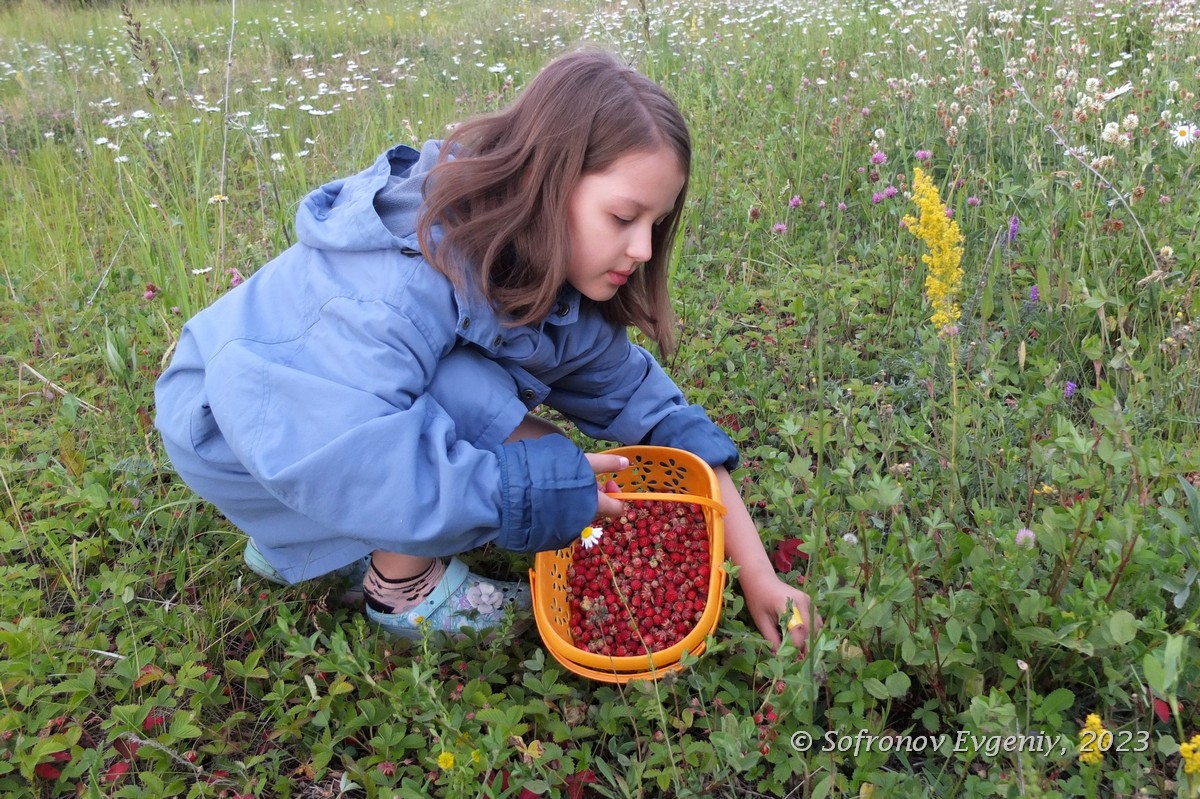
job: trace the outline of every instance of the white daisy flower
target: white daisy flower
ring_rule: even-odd
[[[1179,147],[1185,147],[1191,144],[1197,137],[1194,127],[1189,123],[1179,123],[1171,128],[1170,136],[1175,145]]]
[[[581,542],[587,550],[598,544],[604,533],[603,529],[598,526],[588,526],[581,532]]]

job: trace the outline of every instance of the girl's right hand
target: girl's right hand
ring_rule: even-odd
[[[608,493],[617,492],[619,488],[614,480],[608,480],[602,489],[598,488],[598,515],[612,518],[616,518],[625,512],[625,505],[623,501],[609,497]],[[626,457],[602,453],[584,453],[591,467],[596,474],[619,472],[629,467],[629,461]]]

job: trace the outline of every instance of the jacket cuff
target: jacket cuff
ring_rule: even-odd
[[[525,439],[507,443],[493,450],[498,455],[501,477],[501,527],[496,543],[504,549],[522,553],[556,550],[570,544],[595,517],[598,507],[596,478],[582,451],[563,435],[548,435],[535,439]]]
[[[670,413],[655,426],[640,443],[648,445],[673,447],[691,452],[713,467],[723,467],[730,473],[738,466],[739,454],[733,440],[711,420],[701,406],[689,405]]]

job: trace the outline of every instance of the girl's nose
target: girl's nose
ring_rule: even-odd
[[[643,263],[649,260],[653,253],[652,232],[652,225],[638,226],[631,238],[627,252],[627,257],[638,263]]]

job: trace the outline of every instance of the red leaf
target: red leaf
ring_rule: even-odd
[[[35,768],[35,774],[39,777],[49,780],[56,780],[61,774],[61,770],[50,763],[39,763]]]
[[[508,790],[509,784],[509,772],[505,769],[498,769],[491,772],[487,780],[489,787],[497,788],[497,781],[499,781],[499,790],[503,792]],[[484,775],[480,773],[479,778],[482,783]]]
[[[528,789],[523,787],[518,795],[518,799],[539,799],[539,795],[534,793]]]
[[[1152,702],[1155,713],[1161,722],[1168,723],[1170,719],[1171,715],[1170,707],[1166,701],[1157,698],[1153,698]]]
[[[103,777],[104,782],[115,782],[123,775],[129,771],[131,766],[129,760],[118,760],[110,767]]]
[[[117,738],[113,743],[113,748],[119,756],[127,760],[132,760],[136,755],[139,747],[138,743],[129,740],[125,738]]]
[[[565,778],[565,780],[568,790],[567,795],[568,799],[583,799],[583,792],[586,785],[596,782],[597,778],[594,772],[589,769],[585,769]]]
[[[771,557],[776,570],[782,572],[789,572],[793,570],[796,559],[808,560],[809,555],[799,549],[803,543],[803,539],[794,537],[782,540],[777,546]]]
[[[133,686],[137,688],[143,687],[151,683],[162,679],[165,673],[162,668],[152,664],[147,664],[141,668],[138,678],[134,681]]]

